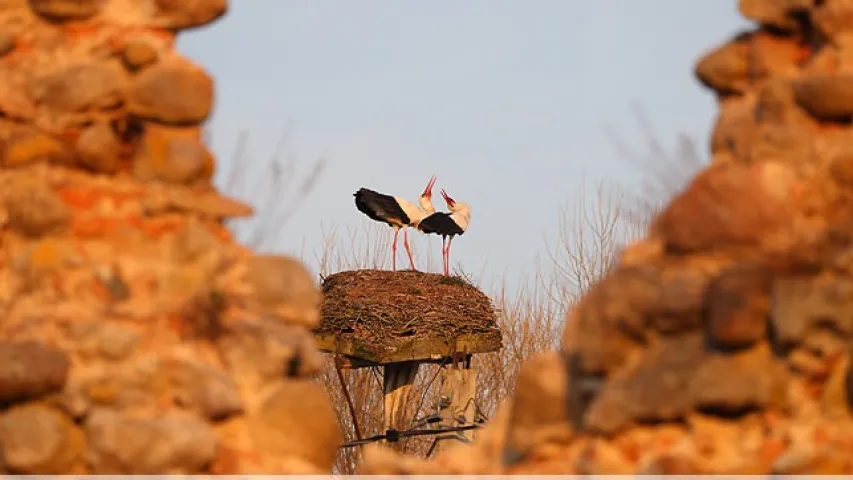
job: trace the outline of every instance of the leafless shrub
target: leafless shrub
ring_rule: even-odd
[[[635,105],[633,109],[640,129],[645,140],[645,147],[639,150],[630,146],[623,137],[611,128],[606,128],[605,131],[617,152],[634,168],[638,169],[643,180],[639,191],[629,196],[630,204],[634,205],[630,212],[636,218],[636,222],[645,223],[677,193],[682,190],[695,175],[707,166],[707,161],[700,152],[696,141],[684,133],[678,135],[674,147],[668,149],[660,139],[647,115],[641,107]]]
[[[316,185],[326,165],[325,159],[318,159],[313,162],[308,173],[299,182],[297,172],[298,161],[295,154],[287,148],[290,137],[286,131],[281,137],[268,161],[255,161],[248,148],[249,133],[243,130],[238,137],[237,144],[230,162],[220,162],[227,165],[224,182],[224,190],[234,197],[252,204],[258,211],[253,218],[232,220],[229,225],[236,233],[239,240],[244,244],[256,250],[263,250],[279,241],[287,223]]]
[[[550,271],[552,275],[539,277],[545,283],[544,288],[552,302],[563,312],[595,282],[612,268],[618,254],[627,243],[640,237],[645,231],[646,223],[631,211],[627,203],[627,195],[623,188],[598,184],[590,195],[584,181],[580,183],[571,202],[559,208],[557,241],[547,249],[547,266],[539,266],[540,270]]]

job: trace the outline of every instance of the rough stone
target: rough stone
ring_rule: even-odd
[[[331,470],[338,447],[342,440],[335,413],[322,387],[310,379],[292,379],[281,381],[270,389],[256,411],[249,415],[249,432],[256,449],[273,456],[290,457],[301,459],[325,471]]]
[[[756,126],[753,103],[741,97],[727,99],[721,106],[711,136],[711,153],[717,155],[724,153],[730,154],[734,159],[741,160],[748,158],[751,143],[755,134]]]
[[[101,8],[105,0],[29,0],[29,5],[36,13],[53,21],[73,21],[84,20],[97,14]]]
[[[93,405],[108,407],[120,410],[136,411],[145,409],[145,405],[151,405],[166,401],[173,402],[176,392],[172,374],[167,367],[167,361],[157,356],[148,356],[135,357],[134,362],[124,362],[118,365],[104,365],[81,378],[76,382],[74,395],[80,397]]]
[[[795,347],[788,353],[787,358],[789,366],[791,371],[810,380],[822,381],[828,375],[827,362],[814,353],[804,348]]]
[[[632,466],[626,457],[619,449],[608,443],[602,440],[593,440],[589,445],[587,449],[582,456],[577,467],[579,475],[625,475],[633,473]]]
[[[814,147],[815,143],[812,134],[806,130],[793,126],[769,124],[758,125],[755,132],[749,153],[748,158],[753,159],[759,159],[763,162],[771,162],[782,165],[787,165],[793,168],[807,167],[816,163],[818,157]]]
[[[70,211],[54,189],[42,183],[25,181],[6,186],[7,190],[0,195],[7,212],[9,226],[28,236],[37,237],[60,230],[70,222]]]
[[[818,31],[837,45],[842,45],[846,46],[850,45],[851,36],[853,29],[850,25],[853,24],[853,5],[847,0],[815,0],[815,7],[811,13],[811,20]]]
[[[846,401],[848,409],[848,413],[853,410],[853,368],[848,357],[845,362],[843,362],[838,367],[839,375],[843,373],[843,388],[844,392],[843,395],[838,395]],[[841,384],[841,378],[839,378],[837,383]],[[839,384],[839,391],[841,388]]]
[[[568,374],[563,357],[556,351],[531,358],[521,367],[516,386],[516,394],[510,412],[510,422],[506,443],[507,455],[513,457],[523,457],[537,445],[553,441],[564,442],[570,439],[573,433],[569,421],[566,396]]]
[[[812,5],[813,0],[740,0],[738,3],[740,13],[745,17],[759,23],[786,31],[792,31],[800,29],[802,23],[796,16],[807,13]]]
[[[761,186],[765,193],[773,199],[778,200],[784,199],[790,203],[791,197],[795,197],[800,187],[797,170],[784,162],[768,160],[761,163],[761,166],[757,170],[757,184]]]
[[[187,29],[205,25],[224,15],[227,11],[228,7],[227,0],[155,0],[161,25],[165,27],[179,29]]]
[[[571,352],[578,357],[580,371],[589,374],[604,374],[617,368],[625,362],[630,353],[638,349],[640,342],[630,334],[631,330],[629,326],[631,321],[643,321],[641,317],[634,316],[632,310],[624,309],[633,315],[621,318],[610,314],[611,309],[619,308],[616,312],[622,311],[618,304],[609,303],[611,297],[609,286],[618,277],[614,275],[606,277],[591,289],[587,294],[570,312],[567,324],[575,328],[566,328],[563,337],[563,347],[565,351]]]
[[[236,384],[227,374],[211,366],[182,361],[176,361],[166,369],[171,373],[176,402],[183,406],[195,409],[207,417],[214,420],[220,420],[242,411],[242,401]]]
[[[663,453],[654,456],[641,465],[637,472],[638,475],[654,475],[658,476],[671,475],[706,475],[709,473],[699,466],[697,460],[693,457],[667,453]]]
[[[636,366],[629,366],[625,372],[620,372],[609,379],[600,393],[593,401],[585,416],[585,428],[595,432],[611,433],[637,422],[675,421],[683,418],[693,405],[691,396],[686,394],[695,374],[705,359],[702,335],[691,334],[687,336],[665,337],[656,345],[650,346]]]
[[[797,105],[793,81],[788,76],[771,76],[758,91],[754,108],[754,119],[761,124],[777,126],[795,127],[797,133],[809,128],[811,120],[807,113]]]
[[[41,403],[32,403],[12,407],[0,417],[0,441],[6,469],[17,474],[34,475],[61,475],[70,473],[82,459],[85,448],[85,438],[81,430],[64,414]]]
[[[617,324],[632,335],[641,338],[648,324],[648,317],[645,307],[654,301],[658,296],[658,289],[661,283],[661,270],[652,266],[641,268],[619,268],[612,272],[600,282],[594,294],[590,297],[593,302],[583,309],[584,313],[580,318],[581,325],[600,322]]]
[[[127,284],[120,270],[114,265],[100,265],[94,269],[93,274],[98,283],[103,289],[109,299],[110,302],[123,302],[129,299],[132,295],[130,288]]]
[[[313,328],[319,324],[320,317],[319,308],[321,300],[320,291],[308,270],[302,263],[292,257],[271,255],[255,255],[248,261],[245,278],[252,292],[251,301],[259,308],[278,315],[287,322]]]
[[[203,217],[218,219],[245,217],[251,216],[254,212],[252,207],[242,202],[220,195],[215,192],[195,192],[180,191],[173,192],[161,199],[143,199],[142,203],[145,211],[149,214],[155,214],[161,212],[175,210],[186,212]]]
[[[89,445],[91,473],[103,475],[150,475],[168,472],[172,474],[199,474],[215,457],[217,444],[216,435],[212,427],[194,416],[178,413],[165,413],[160,417],[151,419],[131,416],[107,409],[96,409],[87,418],[84,428]]]
[[[751,443],[760,441],[766,434],[760,419],[749,415],[742,418],[724,418],[714,415],[707,415],[699,413],[691,413],[687,419],[687,427],[692,438],[693,445],[698,454],[699,467],[715,474],[737,474],[740,469],[748,468],[749,456],[745,454]]]
[[[193,262],[207,254],[221,251],[222,247],[222,241],[197,221],[189,221],[175,236],[173,244],[173,256],[175,261],[183,263]]]
[[[158,60],[159,52],[152,42],[142,38],[135,38],[126,42],[122,51],[122,58],[127,68],[132,71],[136,71],[151,65]]]
[[[640,266],[658,261],[664,258],[664,247],[663,243],[657,240],[649,239],[643,239],[631,242],[624,246],[618,253],[615,264],[623,268],[628,268]]]
[[[135,78],[129,93],[128,106],[130,112],[139,117],[167,124],[179,125],[198,124],[207,119],[212,109],[214,83],[212,79],[204,70],[187,62],[162,62],[140,72]]]
[[[23,121],[31,121],[36,115],[36,108],[32,98],[28,94],[26,87],[26,80],[0,68],[0,111],[7,117],[14,120]]]
[[[68,337],[74,344],[76,350],[90,356],[103,358],[112,361],[120,361],[129,357],[140,345],[142,338],[142,333],[136,328],[116,322],[90,321],[75,321],[70,324],[67,330]]]
[[[712,255],[688,261],[674,259],[647,261],[643,266],[626,266],[618,268],[607,275],[587,294],[587,298],[575,308],[572,321],[578,324],[577,331],[567,329],[564,339],[564,347],[579,354],[583,371],[590,373],[606,373],[619,366],[640,343],[644,342],[651,331],[668,335],[700,329],[704,290],[712,277],[726,265],[727,260]]]
[[[704,55],[697,63],[695,69],[695,74],[700,81],[709,88],[723,94],[744,93],[751,83],[751,70],[748,40],[743,38],[738,38],[729,43]]]
[[[706,323],[708,335],[714,342],[726,347],[741,348],[751,346],[766,337],[769,313],[769,293],[771,286],[771,276],[757,265],[742,265],[728,270],[711,282],[706,295]]]
[[[306,377],[317,373],[322,369],[323,357],[316,348],[313,337],[303,329],[292,325],[282,325],[277,322],[261,320],[251,324],[247,323],[231,330],[228,335],[221,339],[218,345],[231,370],[238,373],[234,378],[245,389],[256,390],[273,381],[285,377]]]
[[[706,257],[699,256],[686,261],[669,261],[662,267],[656,299],[645,306],[649,316],[649,326],[659,333],[669,335],[698,330],[702,323],[703,300],[707,286],[720,269],[724,268],[729,262],[727,258],[710,255]]]
[[[787,407],[787,371],[783,363],[775,359],[768,343],[763,342],[747,350],[730,355],[712,354],[692,373],[687,396],[691,397],[696,407],[705,410],[735,414],[754,409],[774,408],[781,409]]]
[[[53,273],[60,269],[81,265],[82,259],[69,241],[54,237],[45,237],[29,243],[11,260],[12,267],[19,273],[30,278],[36,278],[47,273]]]
[[[96,173],[115,173],[119,167],[120,154],[122,145],[110,125],[103,123],[98,123],[82,130],[75,143],[75,149],[79,156],[79,163]]]
[[[785,226],[791,220],[786,198],[775,192],[789,190],[789,185],[775,185],[770,189],[765,181],[764,171],[767,167],[763,165],[753,167],[736,164],[712,167],[697,175],[685,191],[677,195],[653,222],[652,231],[665,240],[669,249],[678,252],[688,253],[727,246],[755,246],[767,235]],[[750,209],[742,208],[742,205],[750,205]]]
[[[821,395],[821,411],[830,418],[849,418],[853,412],[853,378],[850,378],[850,360],[848,355],[844,355],[834,366],[828,377]]]
[[[31,85],[31,95],[36,103],[61,112],[79,112],[114,108],[120,105],[123,100],[125,87],[120,68],[116,64],[94,61],[80,61],[63,67],[40,78]]]
[[[14,50],[16,46],[16,42],[15,38],[10,35],[6,34],[0,34],[0,58],[10,53]]]
[[[817,324],[813,326],[807,332],[802,342],[802,346],[822,358],[829,359],[837,359],[847,351],[848,343],[848,339],[831,328]]]
[[[394,451],[387,447],[375,444],[367,444],[364,449],[364,454],[366,462],[368,466],[365,471],[360,473],[366,475],[394,475],[398,476],[419,475],[438,475],[445,474],[445,469],[433,463],[411,456],[406,456]],[[467,461],[472,460],[468,457]]]
[[[37,342],[29,341],[16,342],[10,341],[0,341],[0,401],[7,402],[33,398],[63,389],[70,367],[69,360],[64,352],[43,345]]]
[[[845,189],[853,187],[853,148],[849,148],[837,153],[833,156],[830,165],[830,173],[834,181],[836,182]]]
[[[26,128],[17,128],[6,141],[3,150],[2,165],[11,168],[28,166],[41,161],[59,164],[66,164],[71,162],[72,155],[68,148],[57,139],[47,134],[34,129]]]
[[[760,79],[755,85],[759,91],[767,82],[794,77],[798,75],[802,66],[810,57],[812,53],[808,45],[800,42],[791,41],[791,35],[774,29],[759,29],[750,36],[751,58],[755,63],[753,67],[756,76]]]
[[[792,277],[775,280],[772,292],[772,321],[776,341],[785,346],[795,345],[802,342],[808,330],[817,324],[825,324],[848,335],[853,334],[853,281],[841,278],[823,277]]]
[[[798,104],[805,110],[817,119],[825,121],[850,121],[853,117],[853,74],[828,74],[820,75],[814,74],[797,80],[794,84],[795,97]]]
[[[774,461],[771,472],[775,475],[842,475],[849,474],[849,455],[835,452],[820,452],[813,448],[805,448],[794,444],[791,448]]]
[[[600,322],[613,323],[635,340],[644,341],[647,327],[661,333],[672,334],[699,328],[701,322],[700,313],[702,306],[703,293],[719,262],[712,258],[701,258],[696,261],[686,262],[670,259],[647,263],[641,267],[621,267],[609,273],[593,296],[595,302],[587,307],[581,320],[584,325]]]
[[[185,184],[200,180],[209,180],[212,171],[213,157],[210,151],[202,144],[193,132],[188,132],[151,125],[146,130],[146,134],[134,160],[133,175],[141,181],[158,181],[179,184]]]

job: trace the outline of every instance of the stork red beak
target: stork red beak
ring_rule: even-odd
[[[441,189],[441,194],[443,197],[448,206],[448,207],[452,207],[456,202],[446,193],[444,189]]]
[[[432,190],[434,186],[436,180],[436,176],[434,174],[431,178],[422,194],[422,196],[429,198],[433,197],[432,196]]]

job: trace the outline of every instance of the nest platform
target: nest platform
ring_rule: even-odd
[[[412,271],[356,270],[336,273],[325,278],[322,285],[323,297],[321,324],[314,331],[320,349],[327,352],[342,354],[346,366],[354,368],[410,361],[439,362],[458,354],[467,355],[497,351],[501,348],[501,334],[496,322],[496,311],[489,297],[463,278]]]

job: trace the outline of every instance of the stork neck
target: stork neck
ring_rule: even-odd
[[[463,231],[467,230],[468,226],[470,222],[470,211],[468,208],[464,208],[450,214],[450,216],[454,221]]]
[[[420,196],[418,200],[419,205],[422,210],[429,214],[435,213],[436,211],[430,199],[424,196]]]

